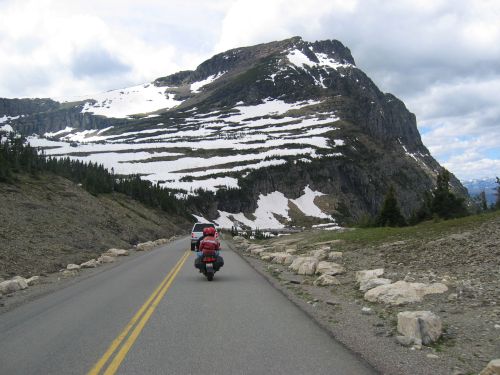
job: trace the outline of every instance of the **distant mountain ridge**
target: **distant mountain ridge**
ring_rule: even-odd
[[[44,138],[31,138],[32,144],[46,148],[46,154],[96,161],[120,174],[139,173],[145,178],[177,190],[179,198],[200,188],[215,192],[207,195],[203,214],[228,226],[236,221],[242,225],[257,227],[358,219],[365,214],[376,214],[390,185],[395,187],[404,213],[408,215],[417,207],[424,192],[432,189],[440,166],[423,144],[417,129],[415,117],[400,100],[390,94],[385,94],[358,68],[348,48],[336,40],[309,42],[296,37],[286,40],[233,49],[216,55],[199,65],[196,70],[179,72],[143,85],[108,92],[74,102],[56,102],[51,100],[1,99],[0,116],[22,116],[3,123],[27,135],[35,133]],[[467,192],[456,178],[452,177],[453,190],[465,196]]]
[[[485,192],[488,205],[494,204],[496,201],[496,195],[497,191],[496,190],[498,186],[496,182],[496,178],[484,178],[482,179],[478,179],[468,180],[462,181],[462,183],[469,193],[471,197],[477,196],[483,191]]]

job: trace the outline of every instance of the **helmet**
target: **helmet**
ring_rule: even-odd
[[[205,229],[207,229],[207,234],[210,236],[214,236],[216,232],[215,228],[213,227],[209,227]]]
[[[210,227],[205,227],[203,230],[203,235],[205,236],[209,235],[209,230],[214,228]]]

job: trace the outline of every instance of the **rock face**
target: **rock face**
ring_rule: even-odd
[[[398,313],[398,318],[397,329],[399,333],[414,340],[414,342],[419,342],[425,345],[428,345],[437,340],[442,335],[442,323],[440,318],[436,315],[429,311],[406,311]]]
[[[378,302],[393,305],[400,305],[422,301],[424,296],[430,294],[437,294],[446,292],[448,289],[445,284],[437,283],[432,284],[414,283],[409,283],[405,281],[399,281],[392,284],[384,285],[379,286],[367,291],[364,296],[365,299],[371,302]]]

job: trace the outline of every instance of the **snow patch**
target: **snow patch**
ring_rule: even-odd
[[[291,200],[306,216],[310,216],[325,219],[329,219],[334,220],[331,216],[324,213],[319,207],[315,205],[314,200],[317,197],[325,195],[325,194],[318,191],[314,191],[310,189],[308,184],[304,189],[304,194],[295,200]]]
[[[192,83],[190,87],[192,92],[197,93],[199,93],[201,88],[213,82],[217,79],[219,78],[227,72],[225,70],[224,72],[220,72],[210,76],[203,80]]]

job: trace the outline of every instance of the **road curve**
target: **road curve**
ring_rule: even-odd
[[[0,316],[0,374],[86,374],[94,368],[95,373],[118,374],[273,374],[375,374],[374,370],[334,340],[299,309],[270,285],[240,257],[231,251],[223,251],[226,264],[210,283],[193,268],[193,254],[186,254],[190,239],[184,238],[131,259],[123,260],[116,266],[93,275],[58,291],[21,306]],[[101,358],[102,366],[95,369]]]

